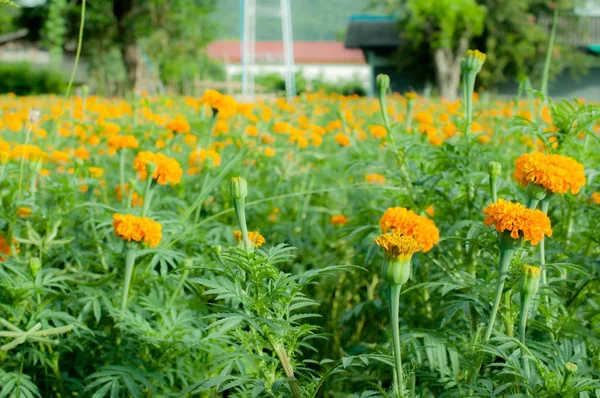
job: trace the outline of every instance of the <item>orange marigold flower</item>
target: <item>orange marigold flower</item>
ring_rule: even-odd
[[[523,154],[516,160],[514,176],[518,183],[526,187],[530,183],[542,186],[554,193],[566,193],[569,189],[573,194],[577,194],[586,182],[583,165],[571,158],[554,154],[550,155],[546,155],[540,152],[536,152],[529,154]]]
[[[346,135],[342,133],[339,133],[335,135],[335,139],[338,144],[342,146],[350,146],[350,138]]]
[[[600,204],[600,192],[595,192],[591,194],[591,198],[592,202],[596,204]]]
[[[107,142],[109,149],[110,153],[114,153],[120,149],[125,148],[130,148],[134,149],[138,148],[139,144],[135,136],[131,135],[114,135],[110,136]]]
[[[386,210],[380,220],[380,225],[381,229],[384,233],[390,231],[396,234],[400,234],[414,238],[423,250],[425,252],[429,251],[438,242],[440,238],[438,229],[432,221],[425,217],[420,216],[412,211],[402,207],[393,207]]]
[[[539,210],[532,210],[519,203],[513,203],[499,198],[498,201],[487,206],[483,211],[486,216],[484,223],[487,227],[493,225],[498,232],[508,231],[513,239],[523,238],[530,241],[532,245],[537,245],[540,241],[544,239],[544,235],[548,236],[552,236],[551,222],[547,215]]]
[[[371,125],[370,127],[369,125],[369,130],[372,136],[379,139],[384,138],[387,136],[387,132],[386,128],[380,125]]]
[[[339,215],[335,215],[331,216],[330,221],[331,224],[335,226],[342,226],[346,225],[349,221],[348,217],[342,214],[337,214]]]
[[[248,238],[250,242],[254,247],[258,247],[262,246],[265,242],[265,238],[258,232],[254,231],[250,231],[249,233],[248,231]],[[240,230],[236,230],[235,232],[234,230],[234,236],[237,242],[239,243],[243,240],[241,231]]]
[[[365,177],[366,181],[370,183],[374,183],[382,185],[386,183],[386,179],[383,175],[376,173],[370,173],[372,174],[367,174]]]
[[[189,124],[185,119],[181,118],[177,118],[168,122],[166,126],[167,129],[178,133],[189,133],[191,129]]]
[[[145,180],[147,177],[147,163],[154,163],[156,168],[152,176],[159,184],[164,185],[168,182],[174,185],[180,182],[183,172],[177,160],[168,157],[160,153],[154,153],[147,151],[140,151],[134,160],[134,168],[138,173],[141,180]]]
[[[134,241],[142,243],[151,247],[157,247],[162,237],[162,227],[160,223],[146,217],[140,217],[129,214],[113,214],[113,228],[116,235],[121,238],[129,242],[133,240]]]

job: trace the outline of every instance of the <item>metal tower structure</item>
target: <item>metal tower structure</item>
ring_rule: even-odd
[[[256,49],[256,26],[257,12],[260,11],[260,16],[266,16],[270,17],[281,18],[282,26],[282,35],[284,58],[284,70],[286,86],[286,96],[289,102],[295,95],[295,82],[292,25],[290,0],[280,0],[280,7],[266,6],[264,5],[257,8],[257,0],[240,0],[241,32],[242,84],[242,91],[245,96],[252,97],[255,95],[254,82],[254,68],[256,61],[255,53]]]

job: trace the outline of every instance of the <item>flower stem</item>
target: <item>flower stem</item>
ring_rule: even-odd
[[[396,383],[394,387],[394,392],[400,397],[404,397],[404,391],[403,372],[401,354],[401,348],[399,326],[399,301],[402,285],[390,286],[390,319],[392,332],[395,367]]]
[[[30,138],[32,127],[28,126],[26,130],[25,140],[24,142],[23,153],[21,154],[21,158],[19,176],[19,181],[18,190],[17,201],[20,201],[21,197],[23,181],[24,165],[26,158],[31,162],[30,152],[27,146]]]
[[[523,295],[521,295],[521,306],[519,326],[519,338],[522,345],[526,347],[526,326],[531,300]],[[522,365],[524,369],[527,380],[530,378],[530,371],[529,362],[524,351],[525,350],[521,350],[521,355]]]
[[[542,268],[542,272],[541,279],[542,285],[546,285],[547,281],[546,274],[546,270],[545,263],[546,265],[545,256],[545,241],[546,240],[542,239],[539,244],[539,251],[540,267]],[[545,198],[547,199],[542,200],[540,204],[540,209],[543,213],[547,215],[549,207],[549,198]]]
[[[297,398],[301,397],[300,387],[298,381],[295,377],[292,366],[287,355],[287,353],[283,345],[277,342],[274,337],[267,333],[267,337],[271,344],[279,359],[282,366],[287,377],[291,379],[289,382],[294,397]]]
[[[550,36],[545,60],[544,65],[541,86],[541,91],[544,96],[546,102],[547,101],[548,91],[548,82],[549,78],[550,66],[552,58],[552,53],[556,36],[557,23],[558,19],[559,9],[557,5],[555,5]]]
[[[126,149],[122,148],[119,151],[119,172],[120,182],[121,198],[122,202],[127,200],[127,195],[125,191],[125,150]]]
[[[234,199],[234,207],[240,228],[242,236],[244,247],[247,252],[250,251],[251,246],[249,241],[248,232],[245,213],[245,198],[239,199]]]
[[[127,305],[128,295],[129,291],[136,259],[137,252],[129,248],[127,249],[126,258],[125,271],[122,296],[121,310],[125,310]]]
[[[152,189],[153,175],[149,173],[146,182],[144,197],[144,202],[142,214],[142,217],[146,217],[148,214],[152,197],[153,191]]]
[[[490,339],[501,300],[503,288],[505,283],[511,259],[514,253],[514,249],[501,248],[500,262],[499,267],[499,272],[495,295],[492,308],[484,337],[484,343],[487,343]]]

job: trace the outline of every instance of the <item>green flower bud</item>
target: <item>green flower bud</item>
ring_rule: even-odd
[[[547,195],[548,192],[546,188],[540,185],[534,184],[530,182],[527,186],[527,190],[526,190],[528,198],[533,200],[540,201],[544,199]]]
[[[527,298],[534,296],[538,291],[541,273],[541,268],[537,266],[533,266],[525,265],[522,272],[519,287],[521,295]]]
[[[147,173],[151,176],[153,176],[157,169],[157,166],[155,162],[147,162],[146,165],[146,169]]]
[[[41,263],[39,259],[40,258],[34,257],[29,260],[29,266],[31,270],[33,276],[36,277],[41,267]]]
[[[376,78],[376,85],[379,91],[382,92],[380,91],[386,92],[387,90],[390,86],[390,79],[388,75],[384,74],[378,74]]]
[[[577,372],[578,368],[577,365],[570,362],[568,362],[564,364],[565,371],[568,375],[572,375]]]
[[[488,174],[491,176],[498,176],[501,174],[502,170],[502,165],[498,162],[493,161],[488,164]]]
[[[407,282],[410,277],[411,271],[411,256],[401,256],[392,259],[386,258],[383,264],[381,274],[383,279],[388,285],[393,286],[402,285]]]
[[[247,185],[247,181],[240,177],[233,177],[231,180],[231,196],[235,199],[242,199],[246,198],[248,194]]]
[[[463,72],[472,73],[478,73],[481,71],[482,67],[485,62],[486,58],[485,54],[477,50],[468,50],[465,57],[461,62],[461,68]]]

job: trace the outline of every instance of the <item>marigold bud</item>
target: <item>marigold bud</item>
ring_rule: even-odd
[[[488,174],[491,176],[498,176],[501,174],[502,170],[502,165],[498,162],[493,161],[488,164]]]
[[[485,54],[477,50],[468,50],[465,57],[461,63],[461,67],[464,72],[473,73],[478,73],[481,71],[482,67],[485,62],[486,58]]]
[[[383,264],[381,274],[383,279],[388,285],[393,286],[402,285],[407,282],[410,277],[411,271],[411,257],[409,256],[407,257],[401,256],[394,259],[386,259]]]
[[[36,277],[41,267],[41,263],[39,259],[40,258],[34,257],[29,260],[29,266],[31,270],[33,276]]]
[[[240,177],[233,177],[231,180],[231,196],[235,199],[242,199],[246,198],[248,194],[247,187],[247,181]]]
[[[381,92],[381,91],[385,92],[390,86],[390,79],[388,75],[384,74],[378,74],[376,78],[376,85],[379,91]]]
[[[571,375],[577,372],[578,368],[576,364],[570,362],[566,362],[568,363],[565,363],[564,367],[567,374]]]
[[[525,265],[522,272],[519,286],[521,295],[528,298],[536,294],[538,290],[541,273],[541,268],[537,266],[533,266]]]

